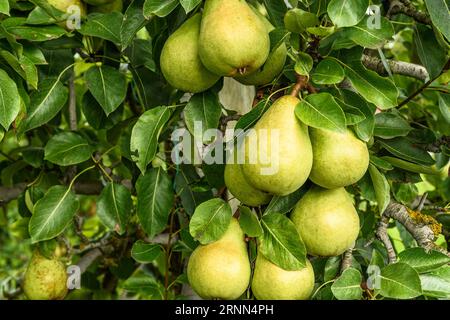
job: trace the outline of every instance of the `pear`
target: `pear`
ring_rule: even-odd
[[[241,168],[239,164],[234,164],[231,163],[227,164],[226,163],[224,176],[226,185],[231,194],[244,204],[251,206],[259,206],[268,203],[272,197],[270,194],[261,191],[255,188],[247,182],[242,172]]]
[[[174,87],[180,90],[188,92],[196,93],[204,91],[211,87],[218,81],[220,77],[212,73],[205,68],[201,62],[198,55],[199,37],[201,21],[202,19],[201,14],[198,13],[188,20],[168,38],[162,50],[160,62],[162,72],[167,81]]]
[[[86,15],[86,8],[84,3],[80,0],[47,0],[48,3],[57,9],[65,13],[66,13],[69,8],[74,5],[79,7],[80,9],[81,15],[84,16]]]
[[[349,128],[343,133],[320,129],[310,128],[310,135],[313,151],[313,164],[310,176],[310,179],[316,184],[329,189],[347,186],[355,183],[362,178],[367,170],[369,163],[369,154],[367,145],[356,137]]]
[[[199,50],[200,58],[207,69],[220,76],[234,76],[238,74],[245,75],[249,74],[259,69],[264,63],[269,55],[270,47],[270,40],[266,27],[262,21],[249,6],[244,0],[206,0],[205,3],[200,33]]]
[[[230,300],[239,298],[245,291],[249,285],[251,272],[247,249],[244,239],[244,234],[235,218],[232,219],[226,232],[218,241],[205,245],[199,245],[192,254],[189,260],[187,270],[188,279],[191,286],[198,295],[204,299],[223,299]]]
[[[264,65],[258,70],[248,75],[244,76],[238,75],[234,78],[243,84],[248,85],[253,85],[258,86],[267,84],[272,82],[282,71],[286,61],[287,55],[287,50],[286,45],[283,41],[283,43],[270,53]],[[264,23],[268,32],[270,32],[275,29],[273,25],[262,15],[256,11],[256,13]]]
[[[259,300],[305,300],[309,298],[314,288],[314,272],[311,263],[306,259],[306,267],[300,270],[290,271],[282,269],[265,258],[262,254],[258,253],[255,265],[255,269],[251,286],[254,296]]]
[[[309,254],[320,256],[335,256],[341,254],[353,245],[358,236],[360,224],[358,215],[354,207],[351,199],[344,188],[339,188],[330,190],[315,186],[308,191],[298,202],[292,214],[291,218],[299,232]]]
[[[95,6],[106,5],[104,4],[109,4],[115,1],[116,0],[84,0],[85,3]]]
[[[295,108],[299,100],[292,96],[285,96],[278,99],[261,118],[247,135],[242,147],[245,148],[245,162],[241,165],[244,176],[251,185],[259,190],[282,196],[290,194],[302,186],[309,176],[312,165],[312,149],[307,126],[300,122],[294,114]]]
[[[30,300],[62,300],[66,295],[68,290],[67,285],[67,276],[66,269],[63,263],[55,259],[48,259],[42,255],[36,250],[33,255],[25,274],[23,288],[26,295]]]
[[[113,0],[112,2],[104,3],[106,4],[95,5],[89,8],[91,12],[106,13],[110,13],[116,11],[118,12],[122,12],[123,8],[123,0]]]

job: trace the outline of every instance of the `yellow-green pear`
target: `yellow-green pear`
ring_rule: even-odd
[[[249,74],[259,69],[264,63],[269,55],[270,47],[270,39],[266,28],[263,22],[249,6],[245,0],[206,0],[205,3],[200,33],[199,50],[200,58],[207,69],[220,76],[234,76],[238,74],[244,75]]]
[[[350,129],[346,129],[346,131],[342,133],[326,130],[311,128],[309,129],[313,152],[313,164],[310,176],[310,179],[316,184],[328,189],[347,186],[357,182],[362,178],[367,170],[369,163],[369,154],[367,145],[356,137]]]
[[[56,259],[48,259],[40,254],[38,251],[35,251],[26,271],[24,279],[23,288],[26,295],[30,300],[62,300],[66,295],[68,290],[67,285],[67,276],[66,269],[63,263]]]
[[[122,12],[123,8],[123,0],[112,0],[114,1],[110,2],[104,4],[91,6],[90,8],[90,12],[106,13],[110,13],[115,11],[118,12]]]
[[[85,16],[86,14],[86,8],[84,3],[80,0],[47,0],[48,3],[57,9],[67,14],[67,10],[72,6],[77,6],[80,8],[81,16]]]
[[[255,264],[255,268],[251,286],[254,296],[259,300],[305,300],[309,298],[314,288],[314,272],[311,263],[306,259],[306,267],[300,270],[290,271],[282,269],[265,258],[262,254],[258,253]]]
[[[283,43],[270,53],[266,61],[262,67],[256,71],[248,75],[244,76],[238,75],[234,78],[243,84],[248,85],[253,85],[258,86],[267,84],[272,82],[282,71],[286,61],[287,55],[287,50],[286,45],[283,41]],[[262,15],[256,11],[256,13],[264,23],[269,33],[276,28]]]
[[[116,0],[84,0],[85,3],[95,6],[106,5],[104,4],[109,4],[115,1]]]
[[[162,50],[160,62],[162,72],[167,81],[174,87],[182,91],[196,93],[204,91],[210,88],[221,78],[207,70],[200,60],[198,53],[200,26],[202,18],[201,14],[197,14],[188,20],[168,38]]]
[[[291,218],[299,232],[309,254],[319,256],[336,256],[341,254],[353,245],[356,240],[359,233],[359,217],[353,205],[352,200],[344,188],[330,189],[326,189],[316,186],[314,186],[303,196],[297,204],[292,214]]]
[[[248,183],[243,174],[240,165],[235,163],[228,163],[225,167],[225,171],[224,175],[225,183],[227,187],[231,194],[244,204],[251,206],[259,206],[268,203],[272,197],[271,195],[265,192],[258,190]]]
[[[246,137],[243,145],[245,152],[245,161],[241,166],[244,176],[251,185],[260,190],[276,195],[286,195],[292,193],[304,184],[310,173],[312,165],[312,149],[307,126],[299,121],[294,113],[295,108],[299,101],[295,96],[283,96],[275,102],[256,124]]]
[[[249,285],[251,272],[246,243],[244,239],[244,234],[240,227],[239,222],[233,217],[226,232],[218,241],[205,245],[199,245],[192,254],[189,260],[187,270],[188,279],[191,286],[198,295],[204,299],[223,299],[230,300],[239,298],[245,291]]]

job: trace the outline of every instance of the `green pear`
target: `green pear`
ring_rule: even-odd
[[[297,204],[292,214],[291,218],[298,230],[309,254],[320,256],[336,256],[341,254],[353,245],[359,234],[359,217],[353,205],[352,200],[344,188],[339,188],[330,190],[315,186],[308,191],[300,200]]]
[[[309,176],[312,165],[312,149],[307,126],[300,122],[294,114],[295,107],[299,103],[298,99],[292,96],[285,96],[278,99],[261,118],[247,135],[242,146],[245,150],[245,161],[241,166],[244,176],[251,185],[262,191],[281,196],[290,194],[302,186]]]
[[[84,0],[84,2],[90,5],[97,6],[106,5],[104,4],[109,4],[115,1],[116,0]]]
[[[204,299],[223,299],[230,300],[239,298],[245,291],[249,284],[251,271],[244,234],[235,218],[232,218],[231,222],[226,232],[218,241],[205,245],[199,245],[192,254],[189,260],[187,270],[188,279],[191,286],[198,295]]]
[[[234,76],[238,74],[245,75],[249,74],[259,69],[264,63],[269,55],[270,47],[270,40],[266,27],[262,21],[249,6],[245,0],[206,0],[205,3],[200,33],[199,50],[200,58],[207,69],[220,76]]]
[[[66,295],[68,290],[67,285],[67,276],[66,269],[63,263],[55,259],[48,259],[40,254],[38,251],[35,251],[28,267],[25,273],[23,288],[26,295],[30,300],[62,300]]]
[[[255,188],[247,182],[243,174],[240,165],[235,163],[226,164],[225,169],[224,177],[226,185],[231,194],[244,204],[251,206],[259,206],[268,203],[272,197],[270,194],[261,191]]]
[[[253,85],[258,86],[267,84],[272,82],[282,71],[286,61],[287,57],[287,51],[286,44],[284,42],[274,50],[270,53],[264,65],[258,70],[248,75],[244,76],[238,75],[234,78],[243,84],[248,85]],[[256,11],[256,13],[264,23],[268,32],[270,32],[275,29],[273,25],[262,15]]]
[[[313,164],[310,176],[309,178],[316,184],[329,189],[347,186],[357,182],[362,178],[367,170],[369,163],[369,154],[367,145],[356,137],[349,128],[343,133],[320,129],[310,128],[310,135],[313,151]]]
[[[70,7],[74,5],[79,7],[81,12],[81,15],[84,16],[86,15],[86,8],[84,3],[80,0],[47,0],[48,3],[57,9],[65,13]]]
[[[289,271],[282,269],[265,258],[262,254],[258,253],[255,264],[255,268],[251,286],[254,296],[259,300],[305,300],[309,298],[314,288],[314,272],[311,263],[306,259],[306,267],[300,270],[293,271]]]
[[[118,12],[122,12],[123,8],[123,0],[113,0],[112,2],[108,2],[104,4],[96,5],[90,7],[90,12],[106,13],[110,13],[115,11]]]
[[[161,69],[166,80],[174,87],[180,90],[188,92],[196,93],[204,91],[211,87],[218,81],[220,77],[212,73],[205,68],[201,62],[198,55],[199,39],[200,27],[202,18],[201,14],[197,14],[188,20],[168,38],[162,50],[160,61]]]

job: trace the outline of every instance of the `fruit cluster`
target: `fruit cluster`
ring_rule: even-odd
[[[245,205],[256,206],[267,204],[274,195],[281,196],[289,195],[298,189],[309,179],[315,184],[298,202],[290,217],[311,256],[336,256],[342,254],[354,244],[359,232],[359,218],[351,198],[344,188],[355,183],[363,177],[369,165],[369,153],[366,144],[357,138],[350,129],[340,132],[311,128],[300,122],[293,111],[300,101],[295,96],[285,96],[278,99],[260,119],[241,145],[234,149],[235,156],[225,167],[225,182],[230,193]],[[243,83],[254,84],[272,80],[283,69],[278,64],[285,61],[276,52],[272,53],[272,58],[277,54],[277,65],[266,59],[269,50],[268,27],[263,30],[260,17],[243,1],[207,0],[202,19],[198,13],[168,39],[162,54],[161,65],[166,78],[177,88],[187,91],[196,92],[204,90],[213,85],[219,76],[232,76]],[[244,235],[234,217],[226,235],[214,243],[199,246],[191,256],[188,267],[188,278],[195,292],[204,298],[237,299],[244,293],[250,283],[251,271]],[[266,259],[262,253],[258,252],[251,284],[252,291],[257,299],[309,299],[314,287],[314,273],[309,260],[304,269],[291,271],[285,270]],[[270,140],[270,132],[277,132],[277,142],[275,147]],[[277,165],[271,174],[266,171],[275,164],[266,162],[271,158]],[[264,71],[270,63],[270,76]],[[184,45],[189,46],[188,50],[180,50]],[[177,71],[184,65],[183,74]],[[266,61],[263,68],[259,69],[262,62]],[[279,48],[285,56],[285,48]],[[236,158],[245,160],[241,164]]]
[[[284,43],[271,51],[269,34],[274,28],[268,20],[254,8],[249,6],[245,1],[235,0],[231,1],[213,0],[206,0],[203,13],[197,13],[188,20],[168,38],[161,53],[160,64],[162,72],[165,78],[173,87],[186,92],[196,93],[204,91],[210,88],[222,77],[233,77],[240,82],[247,85],[261,85],[269,83],[282,71],[287,55],[287,49]]]

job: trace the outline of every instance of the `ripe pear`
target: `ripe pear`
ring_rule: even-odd
[[[258,86],[267,84],[272,82],[282,71],[286,61],[287,57],[287,51],[286,44],[284,42],[274,50],[270,53],[264,65],[258,70],[248,75],[244,76],[238,75],[234,78],[243,84],[248,85],[253,85]],[[264,23],[268,32],[270,32],[275,29],[273,25],[262,15],[256,11],[256,13]]]
[[[25,274],[23,288],[26,295],[30,300],[62,300],[66,295],[68,290],[67,285],[67,276],[66,269],[63,263],[55,259],[48,259],[40,254],[38,251],[35,251]]]
[[[314,272],[311,263],[306,259],[306,267],[300,270],[293,271],[289,271],[282,269],[265,258],[262,254],[258,253],[255,265],[255,269],[251,287],[253,293],[258,300],[305,300],[309,298],[314,288]]]
[[[244,234],[235,218],[232,218],[231,222],[226,232],[218,241],[205,245],[199,245],[192,254],[189,260],[187,270],[188,279],[191,286],[198,295],[204,299],[212,299],[216,298],[230,300],[239,298],[245,291],[249,285],[251,272],[247,249],[244,239]]]
[[[225,167],[225,171],[224,175],[225,183],[227,187],[231,194],[244,204],[251,206],[259,206],[268,203],[272,197],[270,194],[266,193],[255,188],[247,182],[243,174],[240,165],[235,163],[228,163]]]
[[[48,3],[57,9],[65,13],[66,13],[69,8],[74,5],[79,7],[80,8],[81,16],[85,16],[86,14],[86,8],[84,3],[80,0],[47,0]]]
[[[202,17],[200,13],[189,19],[177,30],[168,38],[162,50],[160,61],[161,69],[166,80],[174,87],[180,90],[188,92],[196,93],[204,91],[210,88],[218,81],[220,77],[212,73],[204,67],[198,55],[199,39],[200,28]]]
[[[310,179],[316,184],[329,189],[347,186],[357,182],[362,178],[367,170],[369,163],[369,154],[367,145],[356,137],[349,128],[343,133],[320,129],[310,128],[310,135],[313,151],[313,164],[310,176]]]
[[[299,100],[292,96],[285,96],[278,99],[260,119],[246,137],[243,146],[245,150],[245,162],[241,165],[244,176],[251,185],[262,191],[281,196],[290,194],[302,186],[309,176],[312,165],[313,154],[307,126],[299,121],[293,112]]]
[[[207,69],[220,76],[234,76],[238,74],[245,75],[249,74],[259,69],[265,63],[270,51],[270,39],[265,25],[244,0],[206,0],[205,3],[200,33],[199,50],[200,58]]]
[[[90,7],[90,12],[106,13],[110,13],[115,11],[120,12],[122,12],[123,8],[123,0],[113,0],[112,2],[108,2],[104,4],[96,5]]]
[[[339,188],[330,190],[315,186],[308,191],[298,202],[292,214],[291,218],[298,230],[309,254],[320,256],[335,256],[341,254],[353,245],[358,236],[359,230],[359,218],[350,197],[344,188]]]

